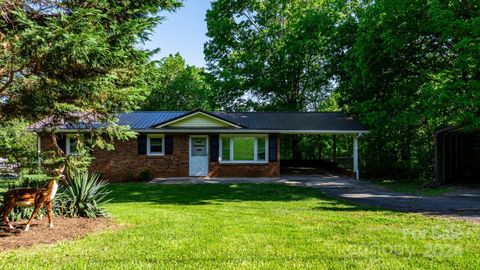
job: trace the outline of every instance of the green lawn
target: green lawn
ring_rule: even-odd
[[[0,254],[0,269],[204,269],[287,269],[291,268],[328,269],[448,269],[475,269],[480,263],[480,227],[472,223],[427,217],[356,206],[323,197],[318,190],[302,187],[292,187],[277,185],[152,185],[139,183],[111,185],[114,199],[107,207],[118,223],[125,224],[119,231],[102,233],[74,241],[69,241],[51,246],[42,246]]]
[[[396,192],[400,192],[409,193],[426,196],[437,196],[442,195],[452,190],[450,188],[442,186],[436,187],[428,187],[424,186],[428,183],[428,180],[420,180],[422,179],[414,180],[389,180],[383,179],[385,180],[372,180],[372,182],[376,183]]]

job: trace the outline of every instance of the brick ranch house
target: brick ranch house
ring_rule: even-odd
[[[353,141],[353,172],[358,179],[358,136],[368,132],[366,128],[350,117],[341,112],[208,112],[197,110],[188,112],[154,111],[140,111],[118,114],[119,125],[128,126],[138,134],[136,138],[128,141],[117,141],[114,145],[115,149],[111,151],[96,149],[92,152],[93,159],[90,170],[101,173],[103,177],[115,182],[127,181],[140,175],[142,171],[148,170],[155,177],[178,177],[197,176],[220,177],[278,177],[280,173],[280,134],[351,134]],[[75,154],[75,135],[85,131],[68,124],[56,127],[57,142],[67,155]],[[46,136],[40,122],[29,128],[38,135],[39,151],[52,150],[54,146],[50,136]]]

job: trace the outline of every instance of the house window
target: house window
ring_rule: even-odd
[[[221,151],[220,160],[223,161],[230,161],[230,138],[228,137],[226,137],[221,139]]]
[[[150,155],[163,155],[164,153],[164,136],[162,135],[148,135],[147,140],[147,154]]]
[[[221,138],[220,162],[243,163],[262,163],[267,162],[267,135],[252,135],[248,136],[244,135],[222,135]]]
[[[266,161],[266,138],[260,138],[262,139],[257,139],[257,160]]]
[[[72,135],[67,135],[66,140],[66,146],[65,151],[66,149],[66,155],[78,155],[78,139],[76,136]]]

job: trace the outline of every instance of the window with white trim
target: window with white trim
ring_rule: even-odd
[[[74,135],[67,135],[66,140],[66,145],[65,149],[66,151],[66,155],[78,155],[78,138]]]
[[[220,162],[229,163],[266,163],[268,159],[267,147],[268,141],[268,135],[220,135],[220,156],[219,158]]]
[[[164,135],[148,135],[147,138],[147,155],[164,155],[164,147],[165,149],[164,140]]]

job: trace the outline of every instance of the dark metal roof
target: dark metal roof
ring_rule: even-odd
[[[365,131],[368,129],[342,112],[242,112],[229,113],[217,112],[213,113],[213,114],[239,124],[250,129],[283,130],[316,130],[335,131],[352,130]]]
[[[146,129],[150,128],[154,125],[175,119],[182,116],[188,112],[172,111],[138,111],[136,112],[122,113],[118,115],[119,120],[118,125],[129,126],[133,129]]]
[[[367,128],[342,112],[228,112],[213,112],[209,113],[205,112],[207,114],[235,124],[242,127],[235,130],[261,130],[284,131],[335,131],[344,132],[353,131],[366,132]],[[171,111],[137,111],[135,112],[121,113],[117,116],[119,120],[118,124],[124,126],[130,126],[131,129],[138,131],[155,129],[156,126],[160,125],[187,115],[192,114],[192,112]],[[83,128],[84,125],[73,124],[75,125],[64,124],[57,128],[65,130]],[[41,121],[29,127],[32,129],[40,129],[43,127]],[[160,129],[165,130],[167,127]]]

